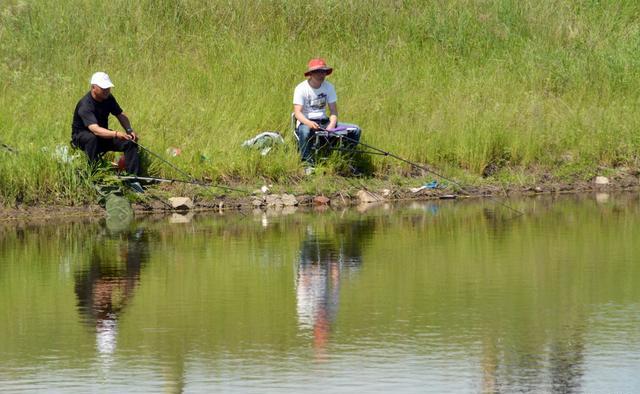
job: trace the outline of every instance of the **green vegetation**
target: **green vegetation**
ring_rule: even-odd
[[[223,182],[298,184],[303,175],[289,127],[292,93],[310,57],[323,56],[336,69],[331,78],[338,90],[342,119],[362,125],[363,141],[416,161],[462,173],[479,182],[486,166],[498,167],[501,179],[518,179],[532,167],[566,178],[591,176],[598,167],[638,167],[640,78],[640,20],[640,4],[635,1],[602,2],[589,0],[386,1],[332,0],[298,2],[279,0],[244,1],[156,0],[93,2],[78,0],[43,1],[5,0],[0,3],[0,140],[20,151],[15,155],[0,146],[0,204],[54,200],[76,203],[97,198],[89,183],[77,177],[84,160],[70,166],[56,162],[55,147],[69,141],[72,111],[78,99],[88,90],[89,75],[98,70],[108,71],[116,85],[113,91],[148,147],[163,154],[169,146],[181,147],[183,154],[170,160],[194,175]],[[242,141],[264,130],[277,130],[286,135],[287,146],[264,157],[240,147]],[[377,178],[411,173],[405,164],[378,157],[372,159],[371,172]],[[156,161],[149,168],[150,173],[163,176],[178,176]]]

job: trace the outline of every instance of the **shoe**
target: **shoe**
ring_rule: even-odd
[[[144,189],[140,183],[136,181],[132,181],[134,182],[129,182],[128,185],[135,193],[144,193]]]

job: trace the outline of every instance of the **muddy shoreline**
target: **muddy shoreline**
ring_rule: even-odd
[[[317,206],[342,207],[376,202],[413,201],[444,199],[497,198],[502,199],[516,197],[524,197],[536,195],[598,192],[602,193],[640,190],[640,179],[635,176],[608,179],[608,184],[598,184],[594,182],[562,183],[553,183],[531,186],[502,188],[495,186],[473,187],[465,188],[464,193],[450,189],[424,189],[417,191],[389,188],[340,191],[325,195],[286,195],[292,198],[295,197],[295,203],[289,202],[283,203],[280,197],[285,196],[257,191],[250,196],[238,197],[225,196],[207,199],[196,196],[189,196],[193,201],[193,207],[188,211],[197,212],[248,212],[258,209],[279,208],[288,206],[309,207]],[[62,220],[101,219],[107,216],[104,207],[96,204],[70,206],[53,204],[41,204],[39,205],[20,205],[13,207],[0,207],[0,223],[10,223],[14,221],[27,222],[46,222],[50,220]],[[184,211],[174,209],[164,198],[146,198],[146,201],[132,203],[132,207],[138,215],[145,214],[168,213]]]

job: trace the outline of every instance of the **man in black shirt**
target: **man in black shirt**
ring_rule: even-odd
[[[140,161],[138,152],[137,137],[132,128],[129,120],[111,93],[111,89],[114,85],[107,74],[103,72],[96,72],[91,79],[91,90],[79,100],[74,112],[72,127],[72,144],[85,151],[91,163],[99,159],[100,154],[109,151],[117,151],[124,152],[126,171],[134,175],[140,175]],[[118,120],[127,133],[108,129],[108,120],[109,114],[114,115]]]

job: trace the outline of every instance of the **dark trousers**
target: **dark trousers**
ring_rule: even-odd
[[[140,161],[137,144],[130,141],[126,141],[113,138],[111,139],[100,138],[90,132],[83,131],[74,134],[72,137],[72,143],[86,153],[91,163],[98,161],[103,153],[110,151],[124,152],[125,160],[125,167],[127,172],[133,175],[141,175],[140,166]]]

